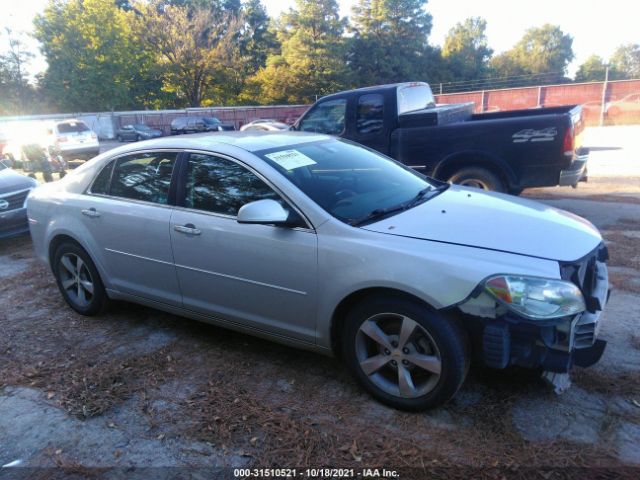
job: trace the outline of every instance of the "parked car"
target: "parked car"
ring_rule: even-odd
[[[283,131],[290,130],[291,126],[285,123],[270,119],[258,119],[243,125],[240,129],[240,131]]]
[[[542,367],[552,378],[574,366],[588,366],[599,360],[606,343],[598,338],[600,316],[608,298],[607,251],[598,230],[584,219],[536,202],[436,181],[372,150],[344,140],[322,135],[292,132],[255,134],[241,132],[153,140],[108,151],[56,183],[41,186],[28,197],[28,212],[36,255],[50,266],[68,306],[84,315],[97,315],[111,299],[127,300],[321,353],[340,355],[363,387],[381,401],[398,408],[414,410],[438,406],[454,396],[464,380],[473,350],[490,367]]]
[[[116,138],[118,142],[131,141],[138,141],[161,137],[163,132],[159,129],[155,129],[143,124],[131,124],[122,126],[116,133]]]
[[[619,116],[626,115],[640,115],[640,93],[626,95],[626,96],[619,100],[611,102],[606,105],[606,113],[608,117],[614,119]]]
[[[37,186],[38,182],[34,179],[21,174],[12,169],[0,159],[0,238],[5,238],[22,234],[27,233],[29,230],[26,207],[26,199],[31,190]]]
[[[173,120],[170,127],[172,135],[217,131],[228,131],[235,130],[235,126],[228,124],[224,124],[218,119],[214,117],[200,117],[191,116],[187,117],[179,117]]]
[[[48,129],[48,134],[52,137],[50,143],[62,156],[66,160],[86,160],[95,156],[99,153],[100,149],[98,138],[96,134],[82,121],[73,119],[56,122]]]
[[[436,105],[429,85],[421,81],[357,89],[338,93],[321,98],[296,122],[294,129],[340,136],[355,141],[390,156],[423,173],[445,181],[490,190],[519,194],[524,188],[563,185],[575,185],[586,178],[588,150],[577,148],[576,138],[584,128],[581,106],[569,106],[473,114],[473,103],[461,104]]]

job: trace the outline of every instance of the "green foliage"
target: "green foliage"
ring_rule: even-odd
[[[487,75],[489,70],[488,62],[492,55],[493,51],[488,45],[486,34],[486,20],[478,17],[466,19],[463,23],[459,23],[449,31],[446,37],[442,51],[442,56],[445,61],[449,76],[456,81],[476,80]]]
[[[612,56],[610,62],[613,72],[613,78],[626,79],[640,79],[640,44],[635,44],[629,43],[618,47]]]
[[[148,52],[143,49],[131,30],[133,12],[118,8],[113,0],[51,0],[43,13],[35,18],[35,35],[42,45],[41,49],[49,65],[41,84],[41,88],[57,107],[64,111],[84,111],[117,109],[137,107],[144,103],[144,89],[137,88],[148,79],[147,73],[151,64]]]
[[[573,41],[572,37],[566,34],[557,26],[547,24],[541,27],[528,29],[521,40],[510,50],[495,57],[490,61],[494,76],[504,77],[517,75],[522,79],[513,81],[515,85],[564,82],[567,67],[574,57],[572,46]]]
[[[178,105],[196,107],[202,106],[206,98],[214,96],[217,88],[223,82],[227,65],[238,53],[238,40],[235,32],[239,26],[239,20],[230,13],[223,14],[201,7],[193,9],[169,5],[160,5],[160,2],[151,2],[147,5],[137,5],[142,13],[138,18],[136,28],[148,49],[155,52],[155,59],[163,79],[162,90],[174,96]]]
[[[288,13],[283,14],[277,26],[277,38],[281,45],[281,53],[270,56],[265,68],[261,69],[252,80],[249,90],[260,91],[259,103],[309,103],[317,97],[339,90],[347,85],[348,72],[345,62],[345,47],[344,32],[347,20],[339,17],[337,0],[296,0],[296,9],[290,9]]]
[[[37,88],[29,84],[24,74],[24,64],[30,60],[19,41],[10,44],[9,52],[0,53],[0,113],[30,112],[33,105],[49,104],[56,111],[81,111],[241,104],[310,103],[320,96],[347,88],[404,81],[421,80],[431,82],[437,94],[439,82],[444,85],[445,91],[532,85],[565,81],[566,68],[573,58],[572,38],[554,24],[529,29],[512,49],[495,56],[487,43],[485,19],[470,17],[449,30],[442,48],[428,44],[433,19],[426,9],[428,0],[355,0],[350,23],[339,15],[338,0],[296,0],[296,6],[273,21],[260,0],[50,0],[44,12],[35,19],[35,33],[48,64],[48,70],[37,77]],[[621,45],[610,60],[610,79],[640,78],[640,44]],[[604,78],[605,61],[593,55],[579,68],[575,81],[595,81]]]
[[[432,17],[425,9],[427,0],[360,0],[353,6],[352,29],[353,36],[349,44],[349,66],[353,73],[355,86],[360,86],[422,79],[431,68],[429,60],[433,58],[428,45],[428,38],[432,25]]]
[[[10,29],[6,29],[7,42],[9,47],[7,52],[0,55],[0,115],[7,115],[28,113],[32,109],[36,93],[33,87],[29,83],[26,76],[26,67],[33,55],[25,49],[23,42]]]
[[[585,82],[602,81],[605,79],[606,69],[606,65],[603,59],[596,55],[592,55],[582,64],[581,64],[576,73],[575,78],[575,82]]]

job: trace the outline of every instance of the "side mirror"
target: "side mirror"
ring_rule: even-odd
[[[272,224],[286,226],[289,222],[289,212],[277,201],[270,199],[262,199],[245,204],[238,210],[237,223],[254,224]]]

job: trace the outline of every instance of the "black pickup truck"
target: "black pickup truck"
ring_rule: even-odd
[[[421,81],[364,88],[337,93],[319,99],[296,123],[293,129],[341,136],[367,146],[391,157],[423,173],[445,181],[518,195],[524,188],[563,185],[576,186],[578,182],[586,180],[587,149],[576,147],[576,138],[584,127],[581,105],[473,114],[473,103],[445,105],[436,105],[429,85]]]

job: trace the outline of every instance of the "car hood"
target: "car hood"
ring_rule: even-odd
[[[34,187],[38,184],[34,179],[18,173],[10,168],[6,168],[0,171],[0,195],[2,195]]]
[[[574,214],[536,202],[511,196],[452,185],[443,193],[413,208],[378,222],[367,225],[364,229],[381,233],[502,251],[560,261],[571,261],[579,259],[597,247],[602,241],[600,233],[590,222]]]

